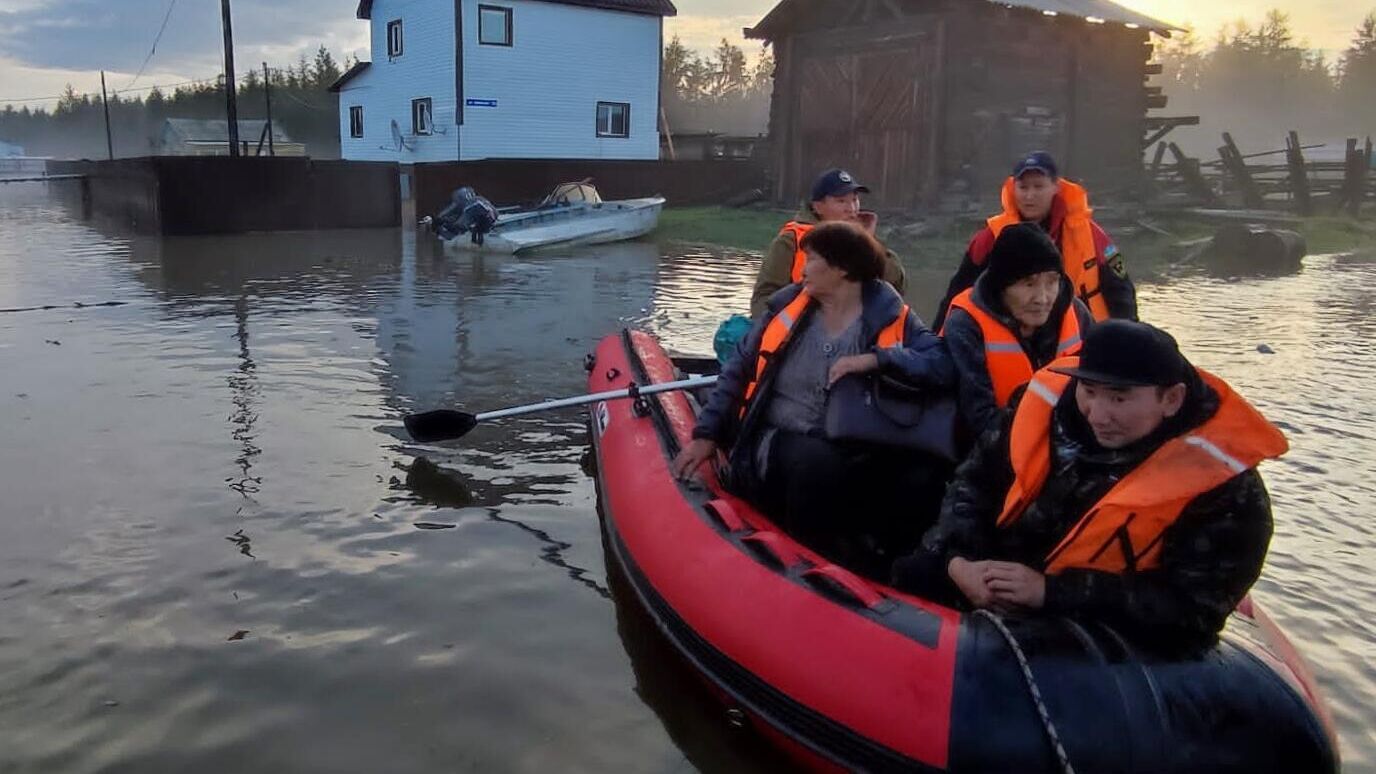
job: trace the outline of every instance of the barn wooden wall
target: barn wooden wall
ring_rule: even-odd
[[[1086,182],[1097,191],[1131,193],[1140,185],[1141,149],[1147,109],[1146,66],[1151,53],[1147,31],[983,3],[910,2],[880,6],[904,11],[901,19],[879,13],[860,24],[820,29],[818,18],[800,19],[797,28],[775,43],[777,66],[771,120],[775,198],[788,204],[802,198],[814,174],[831,165],[847,166],[875,191],[869,202],[879,208],[904,209],[937,205],[944,197],[964,195],[995,202],[999,185],[1020,155],[1039,148],[1055,154],[1067,175]]]

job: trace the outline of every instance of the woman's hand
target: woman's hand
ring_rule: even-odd
[[[684,447],[671,463],[671,472],[677,478],[684,481],[690,480],[695,476],[698,469],[702,464],[715,456],[718,448],[716,442],[706,439],[694,439],[688,446]]]
[[[998,604],[1035,610],[1041,609],[1045,605],[1046,579],[1044,575],[1023,565],[1009,562],[990,562],[985,574],[987,585]]]
[[[828,388],[844,377],[851,374],[863,374],[877,370],[879,366],[877,355],[871,353],[867,354],[843,357],[837,360],[830,369],[828,377]]]

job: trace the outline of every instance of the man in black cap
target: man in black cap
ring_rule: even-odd
[[[1055,161],[1047,152],[1037,151],[1029,154],[1018,161],[1003,188],[1001,197],[1003,212],[987,220],[987,225],[974,236],[938,310],[933,328],[941,329],[951,301],[975,282],[995,241],[1005,227],[1020,222],[1037,223],[1048,233],[1062,254],[1065,270],[1077,295],[1088,307],[1096,320],[1137,318],[1135,288],[1125,270],[1119,250],[1105,231],[1093,220],[1087,192],[1082,186],[1061,177]]]
[[[1229,615],[1259,576],[1273,530],[1269,499],[1256,466],[1287,451],[1285,437],[1220,379],[1187,363],[1169,334],[1146,324],[1117,320],[1097,325],[1086,334],[1081,358],[1065,358],[1036,374],[1000,427],[989,430],[957,473],[944,501],[938,523],[924,537],[922,549],[894,564],[894,581],[899,587],[939,599],[1005,613],[1034,612],[1100,622],[1143,645],[1187,652],[1212,645]]]
[[[801,282],[806,256],[800,246],[802,237],[820,222],[847,221],[859,223],[873,233],[877,224],[877,215],[860,209],[860,194],[869,193],[869,189],[857,181],[852,174],[842,169],[829,169],[818,177],[812,187],[809,201],[803,204],[793,220],[785,224],[771,245],[761,266],[751,298],[751,317],[758,317],[770,297],[783,287]],[[893,251],[887,251],[883,278],[903,294],[905,287],[905,272]]]

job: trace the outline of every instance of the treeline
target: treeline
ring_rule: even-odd
[[[287,67],[270,67],[273,122],[294,141],[305,143],[309,154],[321,159],[339,156],[339,129],[338,96],[326,90],[353,62],[347,59],[341,66],[323,45],[312,60],[303,56]],[[0,139],[23,146],[27,155],[38,156],[104,158],[106,154],[105,118],[100,94],[79,94],[69,85],[52,110],[7,106],[0,113]],[[201,82],[179,85],[167,93],[156,87],[139,96],[110,95],[110,120],[116,157],[143,156],[156,152],[165,118],[225,119],[225,99],[223,77]],[[237,109],[240,120],[266,118],[264,76],[261,69],[242,71],[237,75]]]
[[[1178,131],[1172,138],[1192,154],[1214,158],[1223,131],[1231,132],[1245,152],[1280,149],[1287,130],[1299,130],[1303,142],[1340,142],[1344,137],[1376,135],[1376,12],[1369,13],[1356,27],[1349,47],[1334,60],[1297,39],[1287,13],[1272,9],[1257,26],[1242,20],[1221,31],[1208,47],[1192,30],[1164,42],[1159,51],[1164,91],[1169,98],[1169,115],[1201,115],[1201,128]]]
[[[707,131],[736,135],[759,135],[767,131],[774,61],[769,49],[763,49],[752,64],[743,49],[723,39],[717,47],[704,55],[688,49],[676,35],[665,47],[662,66],[661,98],[669,129],[676,134]]]

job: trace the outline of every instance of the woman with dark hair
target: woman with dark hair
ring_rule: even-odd
[[[878,373],[919,389],[949,391],[957,374],[944,346],[883,279],[885,249],[861,227],[840,222],[821,224],[806,235],[801,243],[807,255],[803,281],[776,292],[727,365],[693,432],[693,440],[672,463],[675,476],[690,477],[720,449],[729,449],[726,485],[761,508],[800,541],[836,560],[854,560],[857,546],[865,535],[896,548],[913,543],[934,518],[950,465],[900,447],[829,439],[824,428],[832,385],[849,376]],[[848,392],[844,400],[862,400],[862,393]]]
[[[1034,373],[1060,357],[1077,353],[1082,336],[1094,322],[1090,309],[1077,297],[1063,268],[1061,254],[1049,236],[1034,223],[1019,223],[1004,228],[986,258],[986,267],[973,286],[954,297],[942,333],[960,375],[959,402],[961,413],[974,438],[993,426],[1017,390],[1031,380]]]

